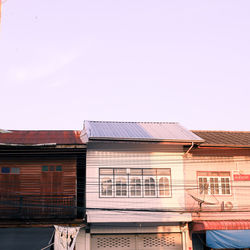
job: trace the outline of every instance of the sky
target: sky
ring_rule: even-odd
[[[207,0],[202,1],[170,0],[42,0],[6,0],[2,5],[2,12],[0,34],[0,128],[5,129],[29,130],[58,129],[81,129],[84,120],[170,122],[178,122],[188,129],[213,130],[250,130],[250,27],[250,0]]]

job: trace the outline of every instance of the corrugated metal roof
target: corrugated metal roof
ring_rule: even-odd
[[[192,132],[199,136],[200,137],[201,137],[206,141],[200,146],[249,146],[250,148],[250,132],[248,131],[207,131],[193,130]]]
[[[86,133],[89,139],[124,140],[152,141],[162,141],[201,142],[204,140],[190,131],[181,126],[180,124],[172,122],[117,122],[95,121],[85,121],[84,129],[83,133]]]
[[[0,133],[0,144],[48,144],[52,143],[59,144],[82,144],[82,142],[80,138],[80,131],[68,130],[42,130],[44,131],[39,130],[35,131],[25,130],[8,130],[8,133]]]

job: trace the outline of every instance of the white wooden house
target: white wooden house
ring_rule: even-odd
[[[188,249],[188,228],[187,224],[191,219],[191,214],[185,210],[184,177],[183,168],[183,156],[191,147],[202,142],[203,140],[177,123],[159,123],[119,122],[107,122],[85,121],[84,128],[81,134],[81,138],[87,145],[86,168],[86,211],[88,227],[86,231],[82,230],[78,242],[86,242],[78,245],[76,250],[80,249],[145,250],[167,250]]]

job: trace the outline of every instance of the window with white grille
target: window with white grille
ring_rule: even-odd
[[[231,187],[230,172],[198,172],[198,180],[199,190],[200,194],[217,195],[230,195],[231,193]]]
[[[100,189],[101,196],[102,196],[106,197],[104,196],[110,197],[108,196],[112,197],[113,192],[112,188],[113,190],[113,184],[112,186],[113,181],[113,177],[108,177],[106,176],[101,178],[101,185],[100,187],[101,191]]]
[[[171,197],[171,170],[168,168],[154,169],[150,168],[144,169],[120,168],[99,168],[100,193],[100,197]]]
[[[115,176],[115,196],[118,197],[127,197],[127,176]]]
[[[141,197],[142,195],[142,177],[138,176],[130,176],[130,184],[129,182],[130,190],[130,196],[133,197]]]

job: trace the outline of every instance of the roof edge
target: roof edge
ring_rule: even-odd
[[[242,145],[226,144],[207,144],[203,143],[205,144],[200,144],[199,146],[200,148],[205,147],[209,148],[216,147],[220,147],[235,148],[250,148],[250,145]]]
[[[215,132],[230,133],[250,133],[250,131],[242,131],[234,130],[236,131],[228,130],[189,130],[194,133],[199,132],[213,132],[217,133]]]
[[[89,141],[95,141],[99,140],[104,141],[131,141],[148,142],[174,142],[191,143],[196,142],[197,144],[202,143],[205,141],[203,140],[187,140],[169,139],[159,139],[151,138],[153,139],[145,138],[146,139],[140,138],[123,138],[105,137],[89,137]]]

